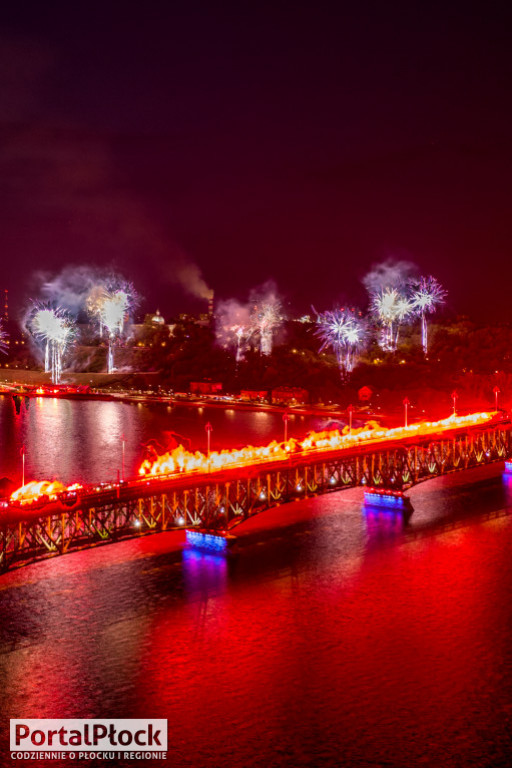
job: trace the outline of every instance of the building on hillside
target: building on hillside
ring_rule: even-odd
[[[267,399],[268,395],[268,390],[241,390],[240,396],[240,400],[245,401],[256,401],[261,402]]]
[[[167,329],[169,337],[173,336],[176,324],[166,324],[165,319],[157,308],[156,312],[146,314],[143,323],[132,324],[130,327],[130,332],[137,346],[151,346],[151,339],[154,333],[160,329]]]
[[[305,404],[309,402],[309,394],[306,389],[299,387],[293,387],[281,386],[272,390],[271,397],[272,404],[294,405]]]
[[[161,326],[165,325],[165,321],[158,308],[155,313],[150,313],[145,315],[144,322],[145,325],[152,325]]]
[[[220,382],[216,382],[209,380],[204,380],[206,381],[192,382],[190,384],[190,392],[196,394],[208,395],[217,394],[221,394],[224,385]]]

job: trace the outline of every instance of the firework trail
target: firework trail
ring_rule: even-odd
[[[356,354],[362,350],[366,343],[367,337],[367,328],[365,322],[354,317],[349,320],[347,331],[345,332],[346,344],[346,351],[345,366],[348,373],[352,372],[355,366]]]
[[[365,343],[366,337],[366,331],[365,324],[350,313],[338,309],[333,311],[327,311],[317,315],[317,328],[315,332],[322,342],[319,352],[330,347],[335,354],[341,374],[353,372],[356,355]]]
[[[45,372],[51,371],[51,382],[57,385],[60,381],[62,370],[62,358],[65,350],[76,334],[76,326],[71,317],[62,308],[53,308],[42,305],[36,305],[29,320],[28,327],[33,336],[45,344]]]
[[[381,348],[389,351],[393,350],[394,342],[393,324],[397,317],[397,306],[400,296],[396,289],[386,288],[372,295],[371,310],[377,317],[382,327],[382,332],[380,344]]]
[[[236,350],[236,362],[242,361],[250,339],[254,337],[259,344],[261,354],[266,356],[271,355],[275,335],[284,318],[281,301],[276,287],[273,281],[268,281],[263,285],[250,291],[248,303],[241,303],[235,299],[221,300],[217,305],[215,313],[215,321],[217,342],[226,347],[231,346]]]
[[[252,308],[251,315],[251,327],[254,333],[259,337],[260,351],[262,355],[268,356],[272,354],[273,340],[276,333],[284,318],[281,299],[273,281],[268,281],[258,288],[251,291],[249,299]]]
[[[8,335],[4,330],[2,327],[1,321],[0,323],[0,352],[6,354],[8,349]]]
[[[447,292],[433,276],[421,277],[419,283],[415,286],[412,297],[412,304],[414,309],[421,319],[422,337],[422,343],[424,355],[427,356],[428,352],[428,341],[427,314],[433,313],[436,309],[438,305],[444,303]]]
[[[118,281],[114,285],[101,280],[90,288],[85,301],[85,306],[89,315],[98,323],[100,338],[105,328],[108,338],[107,373],[115,372],[114,357],[114,345],[116,338],[122,336],[127,316],[136,303],[136,292],[131,284]]]
[[[252,329],[248,326],[239,325],[241,326],[235,326],[231,328],[231,331],[234,332],[236,339],[236,362],[238,363],[244,360],[244,350],[252,334]]]
[[[280,312],[280,303],[277,299],[263,304],[255,308],[254,319],[254,324],[259,332],[260,342],[260,354],[267,356],[272,355],[273,335],[281,321]]]
[[[92,318],[98,322],[99,326],[99,336],[102,337],[103,333],[102,310],[103,303],[106,295],[106,287],[102,284],[95,284],[90,290],[85,300],[85,304],[87,312]]]
[[[99,317],[100,319],[100,327],[105,327],[108,333],[108,349],[107,372],[111,373],[115,371],[114,360],[114,342],[116,335],[121,335],[123,331],[125,319],[129,306],[129,296],[123,289],[116,291],[106,291],[100,303]]]
[[[236,361],[238,363],[244,360],[245,349],[254,329],[251,324],[251,319],[249,309],[235,299],[220,300],[215,315],[216,331],[217,341],[225,346],[235,347]]]
[[[396,305],[395,318],[396,319],[394,343],[393,350],[396,351],[399,340],[399,333],[401,324],[405,322],[410,322],[414,314],[414,308],[413,301],[409,298],[407,296],[399,295]]]
[[[381,339],[379,343],[382,349],[389,351],[396,351],[398,345],[400,325],[407,321],[410,321],[414,313],[414,308],[412,300],[394,288],[386,288],[372,296],[371,308],[371,312],[376,316],[382,327]]]
[[[251,334],[254,333],[259,336],[260,352],[263,355],[268,356],[272,354],[273,338],[276,331],[282,322],[281,309],[281,302],[277,295],[271,295],[257,300],[253,307],[251,318]]]

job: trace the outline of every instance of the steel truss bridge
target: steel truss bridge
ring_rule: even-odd
[[[123,539],[187,527],[224,535],[249,518],[271,507],[352,487],[362,486],[402,492],[423,481],[448,473],[508,459],[512,456],[512,422],[502,416],[483,425],[447,430],[435,434],[378,441],[348,449],[295,453],[286,459],[217,471],[145,478],[109,486],[82,494],[69,506],[62,502],[50,502],[29,512],[11,505],[0,509],[0,572],[40,559]]]

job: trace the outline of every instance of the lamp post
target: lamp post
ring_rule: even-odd
[[[405,397],[403,401],[404,409],[404,425],[406,429],[408,426],[408,407],[410,404],[409,398]]]
[[[25,446],[23,445],[21,449],[22,463],[22,488],[25,484]]]
[[[350,404],[347,408],[347,411],[349,419],[349,434],[351,434],[352,430],[352,417],[354,409],[353,405]]]
[[[125,436],[123,433],[121,437],[122,445],[122,473],[121,478],[124,483],[125,475]]]
[[[283,413],[282,417],[284,424],[284,442],[286,443],[288,439],[288,422],[290,417],[288,412],[286,411],[284,412]]]
[[[458,394],[456,390],[454,390],[451,396],[453,400],[453,416],[456,416],[456,402],[458,398]]]
[[[493,390],[493,391],[495,395],[495,410],[498,411],[498,396],[500,392],[500,390],[498,386],[495,386]]]
[[[207,456],[209,460],[210,450],[210,446],[211,432],[213,431],[213,427],[209,421],[205,426],[205,430],[207,434]]]

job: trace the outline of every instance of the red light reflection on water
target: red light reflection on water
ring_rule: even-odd
[[[495,703],[507,700],[507,685],[493,644],[503,642],[503,636],[490,640],[489,631],[505,608],[494,587],[505,555],[481,567],[482,557],[490,547],[495,558],[496,534],[491,522],[374,551],[347,580],[343,562],[330,564],[329,578],[315,567],[300,571],[289,570],[272,579],[224,587],[225,563],[188,561],[183,568],[192,567],[187,612],[171,610],[155,617],[146,646],[153,651],[142,662],[137,685],[139,705],[169,718],[178,751],[186,748],[186,758],[196,765],[222,764],[245,765],[249,754],[271,755],[281,751],[303,765],[316,754],[319,760],[343,754],[346,760],[388,760],[396,766],[419,764],[426,752],[444,766],[447,755],[460,757],[461,765],[487,753],[488,739],[502,727],[495,719]],[[226,738],[226,729],[237,734],[233,742]],[[497,522],[510,530],[511,520]]]
[[[180,559],[175,538],[152,537],[62,558],[6,575],[15,600],[8,604],[10,619],[26,630],[26,644],[15,634],[5,689],[12,691],[8,716],[69,716],[165,717],[169,719],[170,757],[173,766],[325,765],[389,764],[399,768],[428,762],[440,765],[485,765],[511,747],[505,716],[511,706],[512,673],[509,648],[512,522],[509,516],[448,531],[442,524],[430,532],[413,525],[401,532],[397,517],[361,513],[360,494],[348,494],[272,511],[251,522],[249,530],[295,515],[302,520],[296,533],[284,527],[263,545],[256,539],[238,559],[185,551]]]

